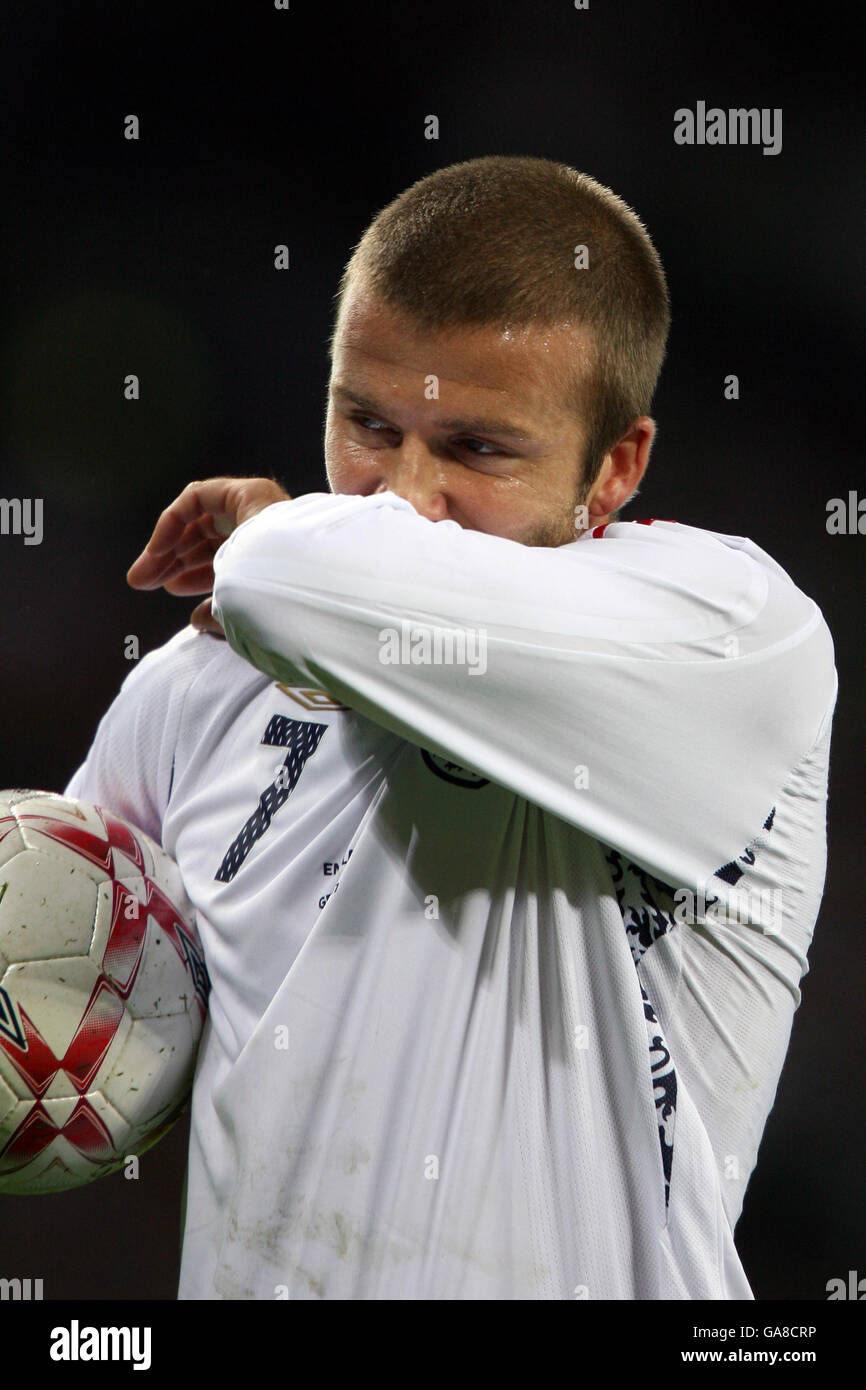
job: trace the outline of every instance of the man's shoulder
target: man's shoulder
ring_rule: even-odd
[[[651,518],[619,519],[590,528],[581,534],[580,541],[599,540],[627,542],[675,550],[693,549],[717,553],[721,551],[744,555],[777,571],[780,576],[789,577],[769,554],[748,537],[725,533],[687,523],[671,518]]]
[[[594,527],[581,535],[579,543],[602,542],[614,553],[613,541],[622,557],[622,563],[632,564],[632,557],[646,556],[647,569],[661,566],[666,569],[688,559],[689,568],[685,572],[695,582],[703,575],[723,579],[725,575],[750,574],[762,576],[768,597],[772,591],[789,591],[789,597],[799,596],[808,612],[816,612],[816,604],[799,587],[790,573],[771,555],[750,537],[719,532],[665,517],[614,521]],[[598,555],[603,554],[602,547],[598,545]]]
[[[580,537],[581,541],[600,540],[637,543],[665,549],[702,551],[711,554],[727,553],[742,556],[774,573],[777,577],[793,582],[790,576],[776,560],[750,537],[725,533],[672,519],[654,517],[611,521],[586,530]]]
[[[194,687],[203,689],[211,699],[218,695],[230,694],[246,684],[252,686],[267,683],[267,679],[233,651],[226,640],[214,634],[199,631],[188,625],[165,642],[142,657],[124,683],[124,688],[139,698],[150,698],[161,694],[165,698],[184,697]]]
[[[735,651],[744,656],[767,654],[784,644],[811,643],[812,660],[824,671],[828,685],[834,683],[834,642],[818,602],[803,590],[783,566],[750,537],[714,531],[668,519],[650,518],[636,521],[615,521],[584,533],[574,547],[576,552],[594,547],[597,560],[633,584],[648,587],[656,596],[659,606],[672,613],[685,609],[699,614],[699,629],[706,635],[708,626],[722,635],[725,654]]]

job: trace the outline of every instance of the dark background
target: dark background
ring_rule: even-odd
[[[0,47],[0,495],[44,498],[44,543],[0,536],[3,636],[0,669],[1,786],[64,787],[127,671],[123,637],[137,633],[143,655],[182,627],[194,602],[128,590],[123,575],[146,541],[158,513],[190,479],[224,473],[275,474],[293,494],[325,489],[321,441],[332,296],[347,256],[375,211],[431,169],[482,154],[535,154],[566,161],[609,185],[640,213],[663,259],[672,296],[673,329],[653,413],[660,427],[650,470],[628,517],[659,515],[755,539],[820,603],[836,641],[840,686],[831,771],[827,888],[789,1054],[736,1237],[756,1298],[824,1299],[827,1280],[866,1266],[863,1172],[863,935],[862,536],[826,533],[827,500],[864,484],[859,439],[864,306],[862,97],[855,34],[842,31],[830,8],[602,2],[578,12],[569,0],[357,5],[245,3],[5,4]],[[46,1298],[174,1298],[186,1129],[183,1123],[144,1158],[137,1183],[116,1175],[68,1195],[0,1199],[0,1276],[43,1277]],[[783,152],[766,157],[759,147],[679,147],[673,142],[674,109],[707,105],[783,108]],[[142,400],[124,401],[123,377],[140,375]],[[275,243],[290,246],[291,270],[273,269]],[[122,138],[126,114],[140,116],[140,141]],[[724,400],[723,377],[739,375],[740,401]],[[426,115],[439,116],[439,141],[423,138]]]

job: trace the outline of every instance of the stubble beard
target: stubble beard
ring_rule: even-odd
[[[573,542],[586,528],[579,522],[577,509],[585,504],[590,490],[584,486],[579,490],[579,494],[574,503],[573,510],[556,519],[547,520],[536,525],[524,536],[520,538],[521,543],[531,547],[554,548]]]

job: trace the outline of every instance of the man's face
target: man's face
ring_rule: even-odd
[[[575,505],[584,500],[581,484],[585,433],[580,421],[566,407],[566,385],[575,369],[587,363],[587,338],[574,328],[502,330],[494,328],[456,328],[437,334],[421,331],[413,321],[357,286],[348,290],[335,338],[325,434],[326,468],[332,493],[367,495],[388,490],[409,501],[420,514],[432,520],[451,519],[466,528],[533,545],[560,545],[575,539]]]

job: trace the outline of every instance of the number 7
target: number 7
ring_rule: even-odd
[[[261,741],[262,744],[289,749],[274,781],[261,793],[258,805],[228,849],[215,876],[216,881],[227,883],[233,879],[255,843],[267,830],[275,813],[286,801],[296,785],[307,761],[317,748],[328,725],[300,721],[281,715],[272,715]]]

